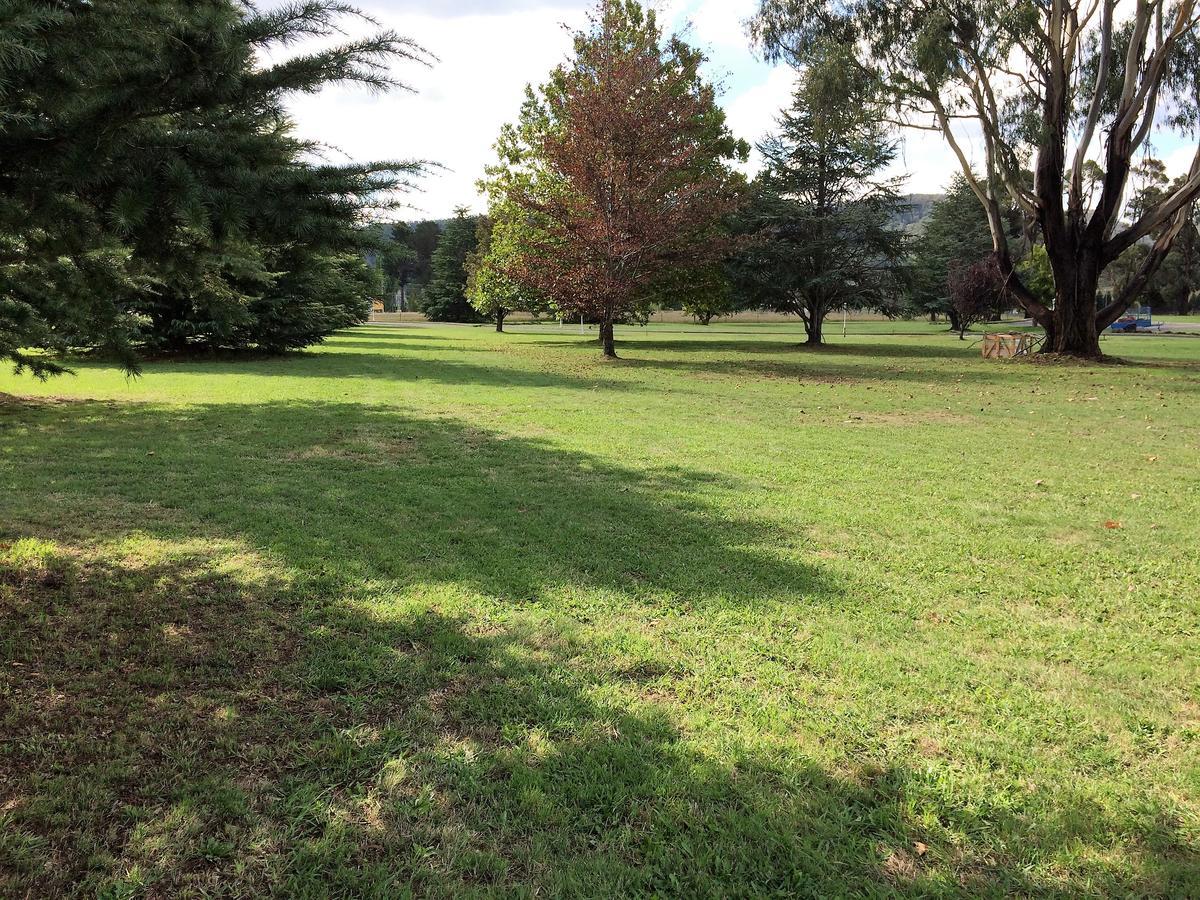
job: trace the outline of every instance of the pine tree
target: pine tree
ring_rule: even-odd
[[[467,209],[459,209],[444,231],[432,258],[430,282],[423,295],[422,311],[431,321],[458,322],[479,322],[479,314],[466,297],[467,277],[466,265],[468,257],[478,248],[477,219],[469,215]]]
[[[742,219],[742,228],[752,236],[749,247],[734,261],[739,287],[747,299],[764,307],[801,316],[810,345],[822,344],[824,319],[832,310],[845,306],[864,308],[892,303],[902,284],[905,236],[891,224],[902,205],[895,182],[880,175],[894,157],[895,149],[869,99],[856,88],[853,71],[835,56],[815,61],[798,85],[792,108],[782,113],[778,133],[759,146],[767,166],[755,183],[755,197]]]
[[[951,272],[981,261],[992,254],[992,238],[987,218],[964,175],[955,175],[946,194],[934,204],[921,233],[913,243],[912,276],[908,300],[909,308],[915,312],[946,315],[951,318],[953,327],[958,331],[957,310],[949,295],[948,282]],[[1010,230],[1019,230],[1019,219],[1014,217]]]
[[[408,290],[417,272],[419,260],[416,252],[412,245],[413,231],[407,223],[397,223],[387,229],[389,233],[379,253],[379,264],[382,275],[386,306],[389,312],[399,308],[402,312],[408,309]]]
[[[267,350],[301,346],[362,317],[366,308],[363,220],[421,169],[415,163],[395,162],[338,166],[308,164],[311,146],[292,136],[284,105],[289,95],[347,81],[382,89],[393,83],[387,69],[395,59],[422,59],[422,51],[410,41],[388,32],[263,65],[271,50],[303,38],[332,36],[350,10],[336,0],[308,0],[263,11],[239,0],[128,0],[119,4],[14,0],[0,8],[0,354],[45,367],[46,357],[21,353],[21,348],[109,347],[127,354],[142,344],[164,349],[256,346]]]

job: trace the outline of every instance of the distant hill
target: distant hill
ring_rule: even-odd
[[[895,223],[910,232],[921,232],[924,222],[929,216],[935,203],[943,199],[945,194],[913,194],[905,197],[905,207],[894,218]]]

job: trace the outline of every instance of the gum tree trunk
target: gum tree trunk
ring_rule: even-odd
[[[1102,328],[1097,317],[1097,299],[1100,271],[1096,255],[1086,248],[1069,248],[1075,251],[1055,255],[1052,261],[1055,276],[1056,292],[1052,325],[1047,330],[1046,352],[1057,353],[1090,358],[1101,357],[1099,338]]]

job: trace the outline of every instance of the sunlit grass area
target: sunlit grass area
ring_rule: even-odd
[[[528,896],[1200,895],[1200,474],[1200,338],[1111,338],[1105,346],[1123,365],[983,362],[978,349],[947,334],[839,337],[831,323],[831,347],[814,353],[777,325],[737,334],[624,330],[616,364],[578,333],[439,327],[357,329],[294,357],[153,363],[134,381],[110,365],[79,360],[75,376],[43,383],[1,376],[0,446],[0,895]]]

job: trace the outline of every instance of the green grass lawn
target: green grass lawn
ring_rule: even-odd
[[[854,337],[813,353],[776,328],[741,334],[624,331],[618,364],[577,334],[382,327],[351,331],[313,352],[276,360],[152,363],[137,381],[94,361],[46,384],[0,375],[0,391],[28,398],[0,406],[0,896],[608,896],[1121,895],[1200,896],[1200,338],[1112,338],[1104,345],[1124,366],[988,363],[952,335]]]

